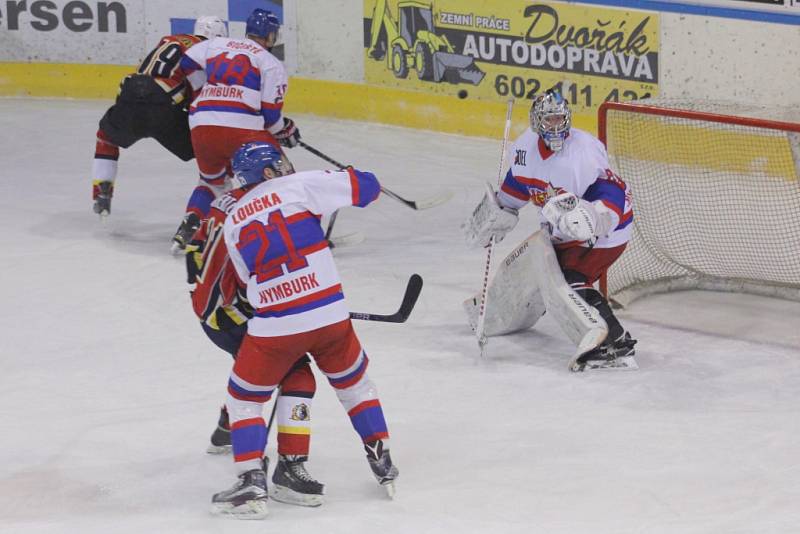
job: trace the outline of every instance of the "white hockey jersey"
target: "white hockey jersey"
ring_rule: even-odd
[[[256,311],[248,322],[248,332],[253,336],[270,337],[306,332],[347,319],[349,315],[337,269],[320,223],[320,217],[348,205],[364,207],[380,195],[380,185],[373,174],[353,169],[338,171],[306,171],[265,181],[249,191],[237,201],[226,195],[215,201],[221,204],[236,202],[233,206],[222,206],[228,214],[224,226],[225,243],[240,281],[247,286],[247,299]]]
[[[617,216],[609,236],[601,236],[594,246],[598,248],[609,248],[621,245],[629,240],[632,217],[631,196],[626,183],[611,170],[606,150],[599,140],[583,130],[572,127],[561,151],[553,153],[529,127],[514,143],[508,154],[512,162],[497,197],[502,206],[518,209],[526,205],[529,201],[539,208],[541,223],[547,222],[541,215],[541,209],[549,198],[561,193],[570,192],[590,202],[601,201]],[[556,247],[583,245],[562,234],[556,229],[553,234],[553,242]]]
[[[282,108],[288,85],[288,76],[282,63],[258,43],[249,39],[234,39],[218,37],[197,44],[188,49],[181,61],[181,67],[196,94],[190,108],[190,127],[211,125],[252,130],[268,130],[274,134],[283,129]]]

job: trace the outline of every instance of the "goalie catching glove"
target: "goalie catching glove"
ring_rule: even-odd
[[[501,242],[507,233],[516,226],[518,219],[518,210],[501,206],[491,185],[487,182],[485,196],[469,218],[461,225],[467,245],[472,248],[488,246],[493,235],[496,243]]]
[[[583,199],[579,199],[572,193],[563,193],[549,199],[542,210],[542,215],[553,227],[566,236],[577,241],[586,242],[592,247],[598,238],[607,236],[615,225],[615,213],[599,201],[589,202]]]

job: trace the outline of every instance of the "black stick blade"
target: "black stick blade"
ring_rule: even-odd
[[[402,318],[404,323],[408,319],[421,293],[423,285],[423,280],[421,276],[415,273],[410,277],[405,294],[398,313]]]
[[[410,278],[399,310],[395,313],[390,315],[385,315],[357,312],[350,312],[350,319],[359,320],[404,323],[408,319],[417,301],[422,289],[423,283],[422,277],[417,274],[413,274]]]

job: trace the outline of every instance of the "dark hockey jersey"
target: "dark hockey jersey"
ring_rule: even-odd
[[[211,328],[217,330],[226,330],[245,323],[254,313],[245,296],[244,289],[240,284],[228,254],[223,235],[223,224],[227,216],[226,207],[232,207],[238,198],[244,194],[244,190],[234,190],[213,203],[208,218],[204,220],[187,249],[187,267],[190,283],[195,282],[195,288],[191,293],[193,309],[198,318]]]
[[[187,105],[191,96],[191,90],[186,81],[185,75],[179,67],[181,58],[190,47],[204,40],[204,37],[186,34],[164,36],[155,48],[148,54],[139,67],[137,72],[152,77],[156,82],[173,100],[177,105]]]

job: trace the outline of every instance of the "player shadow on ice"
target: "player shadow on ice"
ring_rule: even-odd
[[[481,359],[476,336],[464,319],[464,323],[453,323],[430,328],[438,331],[445,330],[456,333],[457,337],[455,348],[465,356],[479,360],[487,364],[510,364],[539,367],[561,371],[565,369],[576,348],[563,335],[552,335],[546,331],[534,328],[517,333],[500,336],[493,336],[489,338],[484,357]],[[543,318],[541,325],[545,322]]]
[[[114,247],[125,251],[148,256],[170,256],[171,238],[175,230],[172,222],[143,222],[124,212],[115,213],[104,222],[94,213],[68,212],[50,215],[31,227],[31,233],[45,238],[73,240],[87,239],[108,244]]]
[[[116,247],[126,251],[149,256],[170,256],[171,239],[174,232],[172,226],[166,223],[159,224],[143,223],[131,220],[124,220],[112,223],[107,223],[107,227],[104,232],[99,232],[98,237]]]

